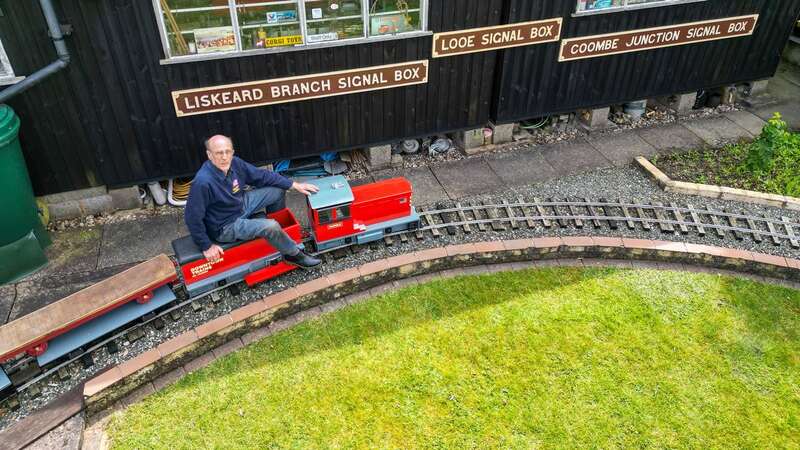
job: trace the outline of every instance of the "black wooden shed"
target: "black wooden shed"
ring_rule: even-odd
[[[39,195],[102,185],[115,187],[192,174],[205,158],[201,141],[213,133],[232,135],[240,156],[257,163],[388,143],[403,139],[481,127],[490,121],[499,123],[766,78],[775,73],[781,51],[800,12],[800,0],[379,0],[218,0],[53,0],[61,23],[68,32],[67,45],[73,57],[69,67],[8,102],[23,119],[21,138],[35,190]],[[423,61],[428,72],[424,82],[396,87],[183,116],[177,114],[174,92]],[[755,15],[754,29],[745,35],[585,59],[559,61],[564,39]],[[29,75],[56,57],[38,3],[32,0],[0,0],[0,41],[15,75]],[[515,47],[437,57],[432,52],[436,34],[541,20],[559,20],[560,35],[556,40]],[[197,28],[186,34],[180,13]],[[364,38],[330,42],[360,32]],[[195,6],[215,11],[204,18]],[[229,11],[236,25],[224,21]]]

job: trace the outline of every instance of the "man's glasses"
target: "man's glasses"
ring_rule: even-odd
[[[230,149],[232,150],[228,150],[209,152],[215,157],[231,156],[234,154],[234,150]]]

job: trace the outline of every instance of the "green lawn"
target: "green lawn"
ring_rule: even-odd
[[[216,362],[113,418],[108,429],[114,448],[471,448],[602,447],[780,448],[800,446],[800,292],[731,278],[670,272],[603,269],[544,269],[441,281],[392,293],[287,330]]]

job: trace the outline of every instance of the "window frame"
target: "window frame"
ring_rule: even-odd
[[[10,75],[0,76],[0,86],[10,85],[15,84],[25,78],[21,76],[16,76],[14,70],[6,53],[2,43],[2,39],[0,39],[0,66],[6,69]]]
[[[600,9],[577,11],[577,0],[576,1],[576,9],[572,16],[577,17],[602,14],[608,14],[636,10],[652,8],[673,6],[708,1],[706,0],[665,0],[655,1],[651,3],[646,3],[630,5],[626,5]]]
[[[164,58],[160,60],[161,65],[232,58],[310,50],[323,48],[353,45],[390,40],[406,39],[432,35],[434,33],[428,30],[429,10],[429,0],[420,0],[420,30],[401,33],[376,36],[369,36],[370,30],[369,0],[362,0],[362,19],[364,27],[364,37],[312,43],[307,42],[306,7],[306,2],[311,0],[296,0],[300,30],[304,44],[295,46],[252,49],[242,49],[239,21],[236,0],[228,0],[228,10],[231,17],[231,25],[236,42],[237,49],[233,51],[177,56],[172,56],[163,12],[161,8],[160,0],[152,0],[153,8],[160,36]]]

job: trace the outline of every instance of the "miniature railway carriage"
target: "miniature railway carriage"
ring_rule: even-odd
[[[90,345],[97,340],[145,315],[153,312],[171,303],[176,297],[170,285],[177,280],[174,264],[166,255],[160,255],[25,316],[0,327],[0,362],[4,362],[24,353],[34,358],[39,367],[46,367],[60,362],[72,352]],[[12,382],[4,371],[0,369],[0,399],[13,393]]]
[[[0,327],[0,363],[15,360],[24,353],[32,357],[41,369],[51,368],[86,350],[119,330],[141,318],[174,305],[176,298],[194,298],[218,289],[244,281],[249,287],[297,268],[283,261],[279,252],[263,238],[220,245],[226,250],[221,260],[215,263],[208,262],[189,235],[171,242],[179,268],[165,255],[161,255]],[[318,193],[308,197],[307,213],[310,220],[312,244],[320,251],[379,240],[388,234],[417,229],[421,219],[412,205],[412,187],[408,179],[395,178],[352,188],[344,177],[336,176],[310,181],[321,189]],[[303,248],[305,235],[294,214],[287,208],[276,212],[258,215],[276,220],[291,238]],[[10,378],[0,366],[0,400],[14,394],[17,386],[25,382],[11,372]]]
[[[351,187],[343,177],[335,176],[312,181],[319,189],[318,194],[307,197],[309,219],[312,226],[312,232],[316,249],[322,251],[353,244],[362,244],[382,239],[387,234],[416,229],[420,221],[419,215],[411,204],[412,190],[410,182],[403,178],[396,178],[359,186]]]

